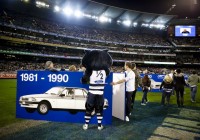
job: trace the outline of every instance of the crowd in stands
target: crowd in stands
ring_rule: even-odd
[[[10,46],[4,47],[6,46],[0,46],[0,50],[14,51],[18,51],[26,53],[32,53],[49,55],[53,56],[64,57],[73,56],[82,57],[84,53],[83,50],[76,50],[68,48],[55,47],[43,46],[37,46],[34,45],[30,46]],[[179,63],[199,63],[199,57],[196,57],[190,54],[182,54],[175,56],[177,57],[163,56],[145,55],[141,55],[141,51],[138,55],[129,54],[131,55],[123,53],[110,53],[114,60],[120,60],[139,61],[150,61],[169,62],[173,62],[182,61]],[[146,51],[146,53],[149,53],[149,51]],[[136,50],[135,52],[137,52]],[[159,52],[159,49],[158,50]],[[156,54],[156,51],[155,52]]]
[[[65,23],[61,23],[53,21],[50,21],[20,14],[7,12],[3,10],[0,14],[1,17],[0,22],[3,25],[12,25],[15,27],[22,27],[28,29],[26,30],[32,29],[36,31],[43,31],[49,33],[54,33],[57,35],[62,35],[75,38],[92,39],[102,41],[106,41],[129,44],[136,45],[160,46],[172,46],[167,40],[158,35],[154,34],[141,34],[130,32],[121,32],[109,30],[104,30],[96,28],[92,28],[74,25],[69,24]],[[200,42],[198,38],[171,38],[170,40],[173,42],[177,45],[200,45]],[[58,39],[59,40],[54,40],[54,41],[59,43],[60,44],[64,43]],[[46,39],[42,41],[48,40],[48,38],[47,37]]]
[[[56,47],[51,47],[47,46],[47,47],[42,46],[37,46],[33,45],[29,46],[8,46],[1,46],[0,44],[0,51],[10,51],[11,54],[17,54],[13,52],[15,52],[23,54],[27,53],[35,56],[41,55],[50,56],[50,57],[55,56],[58,58],[67,58],[72,56],[77,57],[79,58],[83,56],[84,52],[83,50],[78,51],[78,50],[69,49]],[[110,53],[114,60],[122,60],[127,61],[125,60],[134,61],[150,61],[148,60],[154,61],[158,61],[162,62],[165,61],[172,62],[176,61],[175,57],[160,56],[154,57],[156,56],[145,55],[141,57],[141,55],[136,55],[120,53]]]
[[[9,61],[3,60],[5,61],[0,61],[0,73],[15,73],[19,70],[45,70],[45,61],[41,62],[20,61]],[[146,70],[148,74],[165,74],[169,73],[172,69],[174,70],[175,68],[168,68],[168,69],[164,67],[163,68],[153,67],[143,67],[137,66],[138,72],[141,74],[143,74],[144,70],[146,73]],[[54,62],[54,67],[59,70],[63,70],[67,71],[71,69],[71,67],[75,67],[77,69],[74,71],[80,71],[81,68],[80,63],[69,62],[68,60],[67,64]],[[112,66],[111,72],[122,72],[124,71],[124,67],[122,66]],[[185,74],[191,74],[192,71],[195,70],[197,71],[197,69],[193,68],[182,68],[182,70],[184,73]],[[198,74],[200,74],[199,72]]]
[[[6,72],[10,73],[17,72],[17,70],[44,70],[45,68],[45,62],[43,63],[39,62],[41,63],[37,62],[33,62],[23,61],[25,62],[17,61],[1,61],[0,64],[0,72]],[[68,63],[70,64],[66,64],[54,63],[54,67],[58,69],[67,69],[70,67],[68,66],[72,64]]]
[[[8,24],[9,25],[13,25],[26,28],[28,29],[32,29],[40,31],[46,31],[44,32],[54,33],[58,35],[63,35],[71,37],[88,39],[92,39],[102,41],[106,41],[130,44],[144,45],[159,46],[171,46],[167,41],[158,35],[139,34],[130,32],[122,32],[107,30],[103,30],[95,28],[91,28],[87,27],[87,28],[80,26],[72,25],[68,24],[58,23],[51,21],[51,22],[46,20],[38,19],[37,18],[28,16],[15,14],[13,13],[11,14],[4,11],[0,14],[1,18],[0,22],[4,25]]]
[[[115,47],[114,45],[112,46],[104,46],[88,44],[84,43],[66,42],[65,42],[61,40],[48,38],[48,37],[44,35],[43,37],[37,37],[29,35],[27,35],[16,33],[11,32],[3,31],[0,30],[0,35],[2,35],[16,38],[29,40],[34,41],[41,42],[52,43],[56,45],[57,44],[62,45],[73,46],[81,48],[94,49],[107,49],[116,51],[129,52],[149,53],[171,54],[172,52],[171,48],[158,49],[150,47],[139,47],[125,46],[123,45]]]
[[[29,41],[33,41],[37,42],[37,45],[33,43],[32,46],[0,46],[0,51],[12,51],[25,52],[39,54],[51,55],[63,57],[72,56],[76,56],[81,57],[83,54],[83,49],[108,49],[111,51],[119,51],[110,55],[116,60],[137,61],[144,61],[177,62],[176,56],[155,56],[150,54],[175,54],[174,48],[167,40],[160,36],[155,34],[148,34],[146,33],[140,34],[133,32],[122,32],[110,30],[105,30],[74,25],[54,22],[24,15],[6,12],[4,11],[0,13],[0,26],[5,28],[0,29],[0,35],[3,36],[21,39]],[[44,64],[42,63],[20,62],[18,61],[0,61],[0,72],[13,72],[17,70],[44,70]],[[177,45],[199,45],[200,43],[199,39],[177,38],[170,39]],[[191,55],[187,56],[188,55],[180,55],[181,57],[177,60],[181,63],[185,63],[189,62],[195,63],[199,63],[199,58],[195,58]],[[147,68],[141,67],[139,69],[141,74],[145,69],[148,69],[149,73],[163,73],[162,68]],[[54,63],[56,68],[68,69],[69,65],[62,64],[58,63]],[[112,68],[114,72],[118,72],[122,71],[122,68],[117,66]],[[80,41],[82,39],[92,40],[96,42],[93,43],[85,41]],[[43,43],[51,43],[54,47],[45,46]],[[128,54],[126,53],[136,52],[137,55]],[[79,41],[71,41],[70,41],[67,39],[75,39]],[[190,72],[190,68],[183,71],[186,72]],[[106,41],[113,42],[110,44],[104,42]],[[144,53],[148,53],[150,55],[144,55]],[[79,63],[74,65],[78,67]],[[63,47],[55,47],[60,45]],[[50,34],[54,32],[54,35]],[[99,43],[103,41],[103,44]]]
[[[160,36],[155,34],[140,34],[129,32],[120,32],[108,30],[104,30],[95,28],[84,27],[80,26],[60,23],[55,22],[36,18],[19,14],[9,13],[8,15],[8,13],[4,11],[0,13],[1,17],[0,22],[3,25],[14,25],[15,31],[17,27],[24,27],[22,28],[26,30],[29,31],[23,34],[6,32],[1,30],[1,34],[12,36],[23,39],[33,40],[36,41],[53,43],[58,44],[65,44],[69,45],[71,44],[59,38],[59,35],[71,37],[75,38],[78,37],[78,38],[91,39],[105,41],[109,41],[115,43],[119,43],[132,44],[132,46],[136,45],[137,46],[162,46],[166,48],[164,49],[154,49],[150,48],[146,49],[137,49],[139,48],[133,49],[136,47],[126,47],[128,46],[120,47],[109,47],[110,50],[112,48],[116,50],[129,51],[140,52],[145,53],[149,52],[156,53],[172,53],[171,49],[165,47],[171,47],[173,46],[169,44],[169,42],[164,39]],[[191,43],[198,44],[200,43],[198,39],[189,39],[185,38],[187,39],[170,39],[179,44],[182,42],[186,44],[189,42]],[[44,35],[39,37],[36,34],[37,31],[45,31],[45,33],[53,33],[57,35],[56,38],[50,38]],[[93,45],[89,46],[86,43],[87,47],[98,48],[108,48],[108,46],[98,46],[98,47]],[[35,33],[29,30],[30,29],[34,29]],[[80,45],[76,46],[80,47]]]
[[[186,46],[200,46],[200,39],[198,38],[193,38],[189,37],[191,38],[173,38],[172,41],[178,46],[183,46],[181,45]]]

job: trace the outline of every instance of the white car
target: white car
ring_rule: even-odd
[[[19,105],[20,103],[21,107],[25,107],[26,111],[30,113],[34,112],[37,109],[39,113],[43,115],[47,114],[50,109],[66,109],[70,111],[70,113],[77,113],[77,111],[85,110],[85,101],[86,103],[87,95],[88,91],[84,88],[72,87],[53,87],[50,89],[42,94],[33,94],[21,96],[19,100]],[[108,106],[108,100],[106,99],[104,99],[104,108],[105,110]]]
[[[157,82],[152,79],[150,79],[151,81],[151,88],[154,89],[160,89],[161,83],[162,82]]]

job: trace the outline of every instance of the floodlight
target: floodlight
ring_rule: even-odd
[[[117,24],[121,24],[123,22],[121,20],[117,20]]]
[[[165,27],[163,24],[157,24],[156,27],[161,29]]]
[[[67,7],[63,9],[64,14],[68,15],[68,16],[72,15],[73,12],[71,8]]]
[[[57,13],[58,12],[60,11],[60,7],[59,6],[55,6],[54,9]]]
[[[149,27],[151,28],[156,26],[154,24],[150,24]],[[145,24],[144,26],[146,26]]]
[[[87,14],[83,13],[83,17],[84,16],[88,18],[92,18],[92,15]]]
[[[173,8],[176,7],[176,4],[173,4],[172,6]]]
[[[161,29],[165,28],[165,25],[161,24],[150,24],[149,27],[152,28],[152,27]]]
[[[129,20],[124,20],[123,23],[124,25],[129,26],[131,25],[131,21]]]
[[[49,8],[49,5],[45,3],[40,1],[36,1],[36,6],[40,8],[43,7]]]
[[[165,64],[171,65],[175,65],[177,63],[175,62],[165,62],[151,61],[144,61],[144,64],[160,64],[167,65]]]
[[[108,18],[104,16],[100,16],[99,19],[100,22],[107,22],[108,20]]]
[[[145,23],[142,23],[141,26],[144,26],[144,27],[149,27],[150,25]],[[151,26],[152,26],[152,25]]]
[[[93,15],[93,16],[90,17],[93,19],[98,19],[98,17]]]
[[[133,25],[135,28],[137,26],[137,22],[134,22]]]
[[[28,2],[30,1],[28,0],[20,0],[27,3]]]
[[[76,10],[74,14],[77,18],[81,17],[83,14],[81,11],[77,10]]]

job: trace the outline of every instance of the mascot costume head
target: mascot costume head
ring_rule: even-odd
[[[104,95],[105,78],[109,75],[110,71],[110,67],[112,66],[112,59],[108,52],[108,50],[94,50],[90,51],[88,49],[82,59],[82,64],[86,69],[86,70],[81,80],[83,84],[89,84],[89,90],[85,107],[86,107],[85,122],[84,126],[83,124],[83,129],[86,130],[88,129],[88,125],[91,118],[91,116],[93,112],[96,113],[98,122],[98,130],[102,130],[103,128],[101,122],[103,118],[103,114],[104,98],[103,93]]]
[[[105,70],[106,74],[106,76],[108,76],[110,72],[110,66],[111,68],[113,61],[112,63],[112,59],[108,52],[108,50],[97,50],[89,51],[91,50],[87,50],[86,49],[85,54],[82,59],[82,64],[86,69],[84,76],[82,78],[82,83],[84,84],[89,82],[89,79],[91,75],[93,70],[97,71],[101,70]]]

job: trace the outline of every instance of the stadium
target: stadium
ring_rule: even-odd
[[[82,124],[76,123],[66,123],[46,121],[28,120],[16,117],[17,71],[41,71],[45,70],[45,63],[51,60],[58,71],[68,71],[72,65],[76,67],[75,71],[81,70],[81,62],[86,50],[107,50],[113,59],[112,72],[119,73],[124,71],[123,67],[125,62],[129,61],[137,65],[137,69],[140,74],[151,74],[162,75],[169,74],[172,70],[181,69],[186,77],[190,76],[194,70],[200,77],[200,14],[200,2],[197,0],[171,0],[163,2],[156,0],[149,2],[146,0],[136,1],[128,1],[81,0],[0,0],[0,7],[0,89],[0,106],[1,113],[0,122],[0,139],[153,139],[176,139],[195,140],[200,139],[200,83],[197,87],[196,103],[191,102],[190,95],[190,88],[185,85],[184,98],[184,108],[178,108],[176,102],[176,96],[171,96],[170,107],[161,107],[161,91],[156,92],[150,91],[148,95],[150,102],[145,106],[141,106],[142,91],[137,91],[135,104],[130,118],[130,122],[125,122],[113,117],[113,124],[107,126],[101,131],[96,130],[95,126],[91,125],[92,128],[86,131],[82,130]]]

